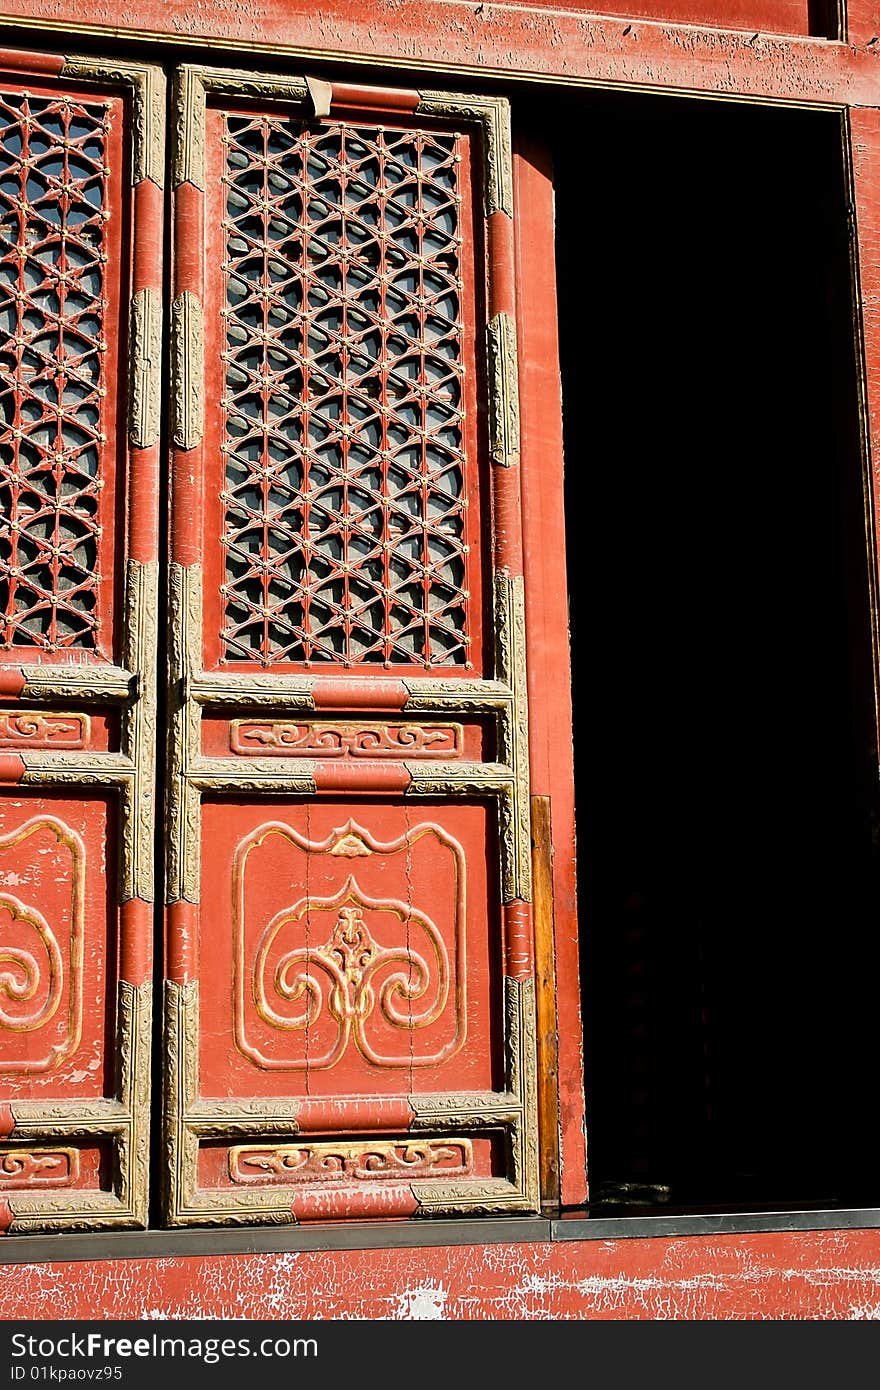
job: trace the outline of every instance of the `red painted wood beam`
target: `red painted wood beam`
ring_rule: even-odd
[[[33,33],[63,35],[67,49],[95,34],[179,42],[182,33],[189,44],[251,51],[257,67],[260,53],[341,63],[346,54],[360,65],[392,65],[397,72],[435,71],[614,85],[838,105],[880,106],[880,43],[875,43],[877,0],[853,7],[850,43],[784,36],[753,30],[713,29],[642,19],[600,17],[584,11],[474,0],[422,0],[403,9],[398,0],[372,0],[314,6],[310,0],[253,0],[246,10],[197,5],[193,0],[148,0],[111,15],[104,0],[80,0],[73,20],[69,0],[41,0],[39,19],[33,19],[33,0],[5,0],[2,22],[7,44],[20,32],[22,44],[34,43]]]

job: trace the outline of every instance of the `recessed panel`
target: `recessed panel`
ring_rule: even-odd
[[[495,905],[499,891],[487,874],[494,834],[492,814],[482,804],[405,806],[353,800],[315,802],[209,803],[203,808],[203,878],[200,941],[202,1095],[212,1096],[284,1094],[301,1097],[408,1094],[412,1091],[490,1089],[497,1080],[493,1057],[496,1016],[489,984],[491,965],[499,956]]]
[[[116,925],[108,906],[108,868],[112,879],[115,850],[113,816],[104,797],[8,796],[0,800],[0,1079],[6,1099],[92,1097],[106,1095],[108,1007],[108,975],[112,980],[116,951]]]

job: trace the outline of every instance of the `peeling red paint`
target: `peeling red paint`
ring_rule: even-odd
[[[0,1283],[0,1317],[45,1319],[236,1318],[308,1319],[585,1320],[864,1320],[880,1318],[880,1230],[836,1231],[350,1251],[320,1251],[19,1265],[14,1277]]]

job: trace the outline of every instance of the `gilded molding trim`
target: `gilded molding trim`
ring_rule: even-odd
[[[430,764],[404,761],[404,765],[411,778],[411,783],[405,793],[405,797],[430,796],[452,797],[465,795],[509,795],[512,789],[513,777],[511,769],[500,764],[465,762],[441,762]]]
[[[184,1116],[195,1100],[198,1086],[198,1043],[199,1015],[198,982],[193,980],[182,985],[166,980],[164,1002],[165,1077],[165,1100],[162,1177],[165,1191],[165,1210],[171,1225],[178,1225],[180,1212],[190,1205],[198,1184],[198,1139],[185,1127]]]
[[[124,882],[123,901],[133,896],[152,903],[154,896],[155,774],[157,741],[157,659],[159,562],[141,563],[129,559],[126,570],[126,661],[142,673],[142,697],[123,713],[122,746],[134,769],[134,785],[130,792],[123,832],[124,862],[122,868]]]
[[[429,713],[435,711],[490,712],[506,709],[513,697],[512,690],[502,677],[498,680],[454,680],[447,678],[418,678],[402,677],[402,683],[409,693],[404,708],[405,713]]]
[[[112,666],[90,666],[58,668],[25,665],[20,667],[26,681],[19,699],[46,700],[64,700],[74,702],[105,703],[119,703],[138,696],[139,677],[129,670]]]
[[[206,789],[230,791],[269,791],[276,790],[298,795],[314,795],[317,790],[315,775],[316,764],[314,760],[298,759],[205,757],[192,760],[188,777],[194,787]]]
[[[230,69],[196,66],[182,66],[176,73],[173,100],[173,130],[172,187],[187,183],[206,192],[206,96],[209,91],[247,99],[285,100],[300,103],[309,102],[309,90],[305,79],[292,75],[251,73]]]
[[[200,672],[188,684],[188,696],[201,705],[254,708],[271,708],[283,711],[313,713],[316,709],[312,691],[316,677],[293,677],[271,674],[238,675],[208,672]]]
[[[512,896],[531,902],[532,890],[528,720],[524,583],[522,577],[499,574],[495,578],[495,618],[496,662],[503,679],[511,685],[514,697],[511,705],[499,720],[499,755],[512,770],[514,785],[513,804],[507,813],[511,816],[515,863],[514,874],[517,890]]]
[[[176,1227],[207,1225],[216,1226],[232,1226],[262,1224],[297,1225],[289,1204],[290,1189],[269,1186],[263,1189],[229,1190],[198,1190],[186,1205],[178,1207],[170,1224]]]
[[[133,63],[115,59],[106,61],[86,56],[67,57],[60,77],[73,81],[123,85],[131,89],[133,96],[132,182],[136,184],[144,179],[149,179],[161,189],[164,185],[165,159],[165,76],[162,67]]]
[[[214,1099],[197,1101],[187,1112],[185,1123],[198,1136],[216,1138],[247,1138],[251,1136],[295,1136],[301,1132],[297,1117],[300,1103],[297,1099],[271,1098],[245,1098],[226,1102]]]
[[[204,325],[201,301],[190,291],[183,291],[172,304],[170,343],[172,386],[172,441],[177,448],[185,451],[196,447],[202,441],[204,426]]]
[[[517,981],[505,977],[506,1055],[509,1087],[521,1096],[523,1109],[521,1120],[513,1129],[511,1148],[511,1161],[514,1180],[533,1210],[538,1210],[540,1203],[540,1183],[536,1071],[537,1059],[534,980]]]
[[[503,1179],[489,1179],[477,1182],[437,1183],[420,1181],[414,1190],[419,1202],[419,1215],[429,1215],[433,1217],[444,1215],[459,1216],[464,1213],[489,1214],[528,1210],[524,1198],[515,1185]]]
[[[98,1229],[130,1229],[140,1227],[141,1223],[113,1193],[69,1188],[64,1194],[32,1193],[13,1193],[7,1198],[14,1217],[8,1234],[18,1235],[57,1231],[90,1231]]]
[[[101,1099],[92,1101],[50,1102],[28,1101],[13,1101],[10,1106],[14,1119],[14,1133],[16,1138],[39,1139],[58,1139],[77,1134],[88,1136],[96,1133],[113,1135],[125,1133],[130,1125],[130,1117],[127,1108],[116,1100]]]
[[[82,753],[55,751],[39,752],[22,749],[18,754],[25,768],[20,784],[29,785],[48,786],[57,783],[112,787],[121,786],[132,779],[133,769],[129,759],[121,754],[93,752]]]
[[[131,1129],[118,1141],[116,1156],[116,1176],[120,1201],[131,1211],[140,1226],[147,1226],[149,1197],[150,1078],[152,1026],[152,984],[148,981],[137,987],[121,980],[119,987],[119,1090],[121,1102],[131,1114]]]
[[[412,1131],[445,1129],[451,1127],[466,1128],[467,1132],[510,1127],[518,1123],[521,1115],[521,1105],[518,1097],[509,1092],[477,1092],[413,1095],[407,1098],[414,1114],[410,1127]]]
[[[205,89],[201,77],[201,69],[183,65],[174,76],[172,103],[172,138],[171,183],[174,189],[186,182],[205,192],[206,133],[205,128]]]
[[[198,669],[201,659],[202,623],[202,575],[200,565],[183,566],[172,562],[169,568],[169,610],[170,632],[169,662],[170,726],[169,733],[166,826],[166,900],[172,902],[181,898],[198,903],[200,886],[200,792],[190,779],[190,764],[198,748],[200,733],[200,713],[197,705],[185,695],[188,673]]]
[[[132,296],[130,307],[130,371],[129,440],[132,447],[142,449],[151,447],[159,441],[161,418],[162,310],[162,296],[158,288],[145,287]]]
[[[516,324],[512,316],[505,312],[499,312],[487,324],[487,352],[489,379],[489,423],[491,456],[495,463],[505,467],[519,464],[520,444],[519,401]]]
[[[484,140],[486,215],[501,211],[513,217],[513,190],[512,147],[509,103],[505,97],[480,96],[428,91],[422,91],[417,111],[417,115],[428,115],[442,119],[476,122],[481,126]]]

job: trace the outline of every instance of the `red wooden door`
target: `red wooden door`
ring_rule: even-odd
[[[167,1218],[175,1224],[536,1209],[538,1198],[529,828],[509,122],[506,102],[188,68],[178,74],[175,101],[174,461],[172,494],[166,1145]]]
[[[163,77],[149,66],[8,54],[0,88],[0,947],[0,1213],[11,1231],[147,1223],[154,862],[163,860],[166,890],[163,1211],[170,1224],[537,1209],[538,1177],[528,764],[509,115],[505,101],[184,67],[174,86],[172,386],[162,401]],[[159,562],[158,453],[164,413],[172,442],[169,554]],[[166,561],[168,602],[167,723],[157,715],[158,588]],[[156,806],[157,747],[165,743],[163,806]]]
[[[163,80],[160,72],[134,64],[3,53],[0,82],[0,791],[0,1217],[12,1231],[144,1224],[147,1210],[153,870],[157,523],[161,302],[158,254],[163,172]]]

